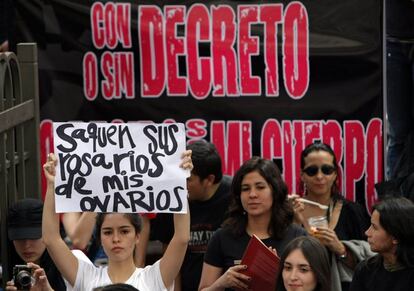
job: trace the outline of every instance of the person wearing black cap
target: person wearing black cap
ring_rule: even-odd
[[[37,265],[31,265],[36,269],[43,268],[45,274],[51,286],[54,290],[66,290],[66,286],[59,272],[47,252],[46,247],[42,239],[42,222],[43,202],[38,199],[27,198],[17,202],[10,207],[8,213],[8,238],[13,242],[14,248],[10,259],[11,262],[10,267],[20,264],[34,263]],[[12,274],[12,270],[10,270],[9,274]],[[12,290],[8,288],[7,290]]]

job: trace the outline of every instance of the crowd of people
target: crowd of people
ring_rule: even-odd
[[[30,199],[19,200],[8,209],[8,238],[13,244],[9,273],[14,277],[7,284],[6,290],[58,291],[71,290],[117,291],[142,290],[248,290],[252,279],[243,271],[250,266],[241,264],[241,258],[253,234],[280,257],[280,270],[276,277],[276,290],[358,291],[412,290],[414,285],[414,203],[402,196],[414,197],[413,193],[400,193],[391,197],[382,197],[369,213],[358,203],[346,200],[339,186],[339,166],[334,152],[329,145],[319,142],[311,143],[302,151],[300,159],[300,177],[303,193],[289,193],[280,171],[275,162],[258,157],[245,161],[232,178],[223,175],[220,155],[212,143],[198,141],[189,145],[181,166],[191,170],[191,176],[187,179],[189,210],[187,214],[157,214],[155,219],[145,215],[112,213],[66,213],[60,217],[55,213],[54,186],[56,159],[52,153],[43,167],[48,185],[45,201]],[[386,177],[390,180],[401,178],[401,169],[407,161],[407,140],[414,135],[414,2],[410,0],[386,0],[386,55],[388,140]],[[8,35],[4,33],[7,22],[5,12],[12,2],[0,0],[0,52],[9,50]],[[145,261],[148,240],[160,240],[163,245],[163,254],[153,264]],[[31,281],[15,280],[28,269]],[[325,223],[315,227],[310,221],[316,217]]]
[[[300,176],[304,191],[300,195],[290,194],[275,162],[255,156],[243,163],[233,178],[223,175],[220,157],[214,145],[202,140],[189,145],[181,166],[192,171],[188,179],[189,209],[187,214],[159,214],[143,227],[142,215],[114,213],[79,213],[71,226],[77,228],[79,220],[87,230],[86,237],[100,246],[106,257],[106,264],[99,267],[88,252],[90,243],[82,243],[82,251],[75,249],[80,245],[77,241],[69,248],[62,222],[66,220],[55,213],[54,182],[56,159],[52,153],[43,168],[48,184],[45,202],[34,199],[25,199],[17,202],[10,207],[8,215],[8,237],[14,244],[13,265],[24,265],[31,270],[31,290],[248,290],[252,278],[244,272],[249,266],[239,263],[251,237],[255,235],[275,253],[280,256],[280,271],[277,277],[276,290],[409,290],[414,283],[414,203],[403,197],[385,198],[373,207],[371,218],[359,203],[347,201],[339,190],[338,164],[334,153],[329,145],[318,142],[311,143],[302,151]],[[151,231],[151,239],[163,241],[164,251],[159,260],[152,264],[145,264],[135,255],[140,246],[142,227]],[[310,224],[310,218],[324,217],[327,224],[316,227]],[[19,283],[12,280],[7,283],[7,290],[20,290]]]

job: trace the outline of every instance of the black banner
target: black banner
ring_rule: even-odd
[[[369,209],[376,198],[374,184],[382,179],[383,172],[382,19],[382,2],[373,0],[340,2],[331,0],[312,1],[109,1],[20,1],[16,2],[17,26],[16,41],[34,41],[38,43],[40,78],[42,159],[53,147],[51,121],[164,122],[185,122],[187,141],[203,138],[216,144],[223,158],[225,173],[232,175],[244,161],[254,155],[259,155],[276,161],[282,167],[290,192],[299,192],[299,154],[306,144],[318,139],[331,144],[341,164],[343,194],[349,199],[364,202]]]

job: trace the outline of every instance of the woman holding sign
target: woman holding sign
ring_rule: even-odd
[[[251,236],[256,235],[265,244],[280,253],[291,240],[299,236],[306,235],[306,230],[292,223],[293,217],[292,208],[287,199],[287,187],[276,164],[271,161],[257,157],[254,157],[244,163],[236,173],[233,179],[231,192],[233,196],[228,218],[224,223],[222,228],[216,231],[209,243],[205,257],[199,289],[204,290],[213,290],[236,289],[248,290],[251,278],[242,273],[248,266],[240,265],[240,261],[247,246]]]
[[[88,290],[105,285],[116,283],[125,283],[133,286],[141,290],[170,290],[182,264],[190,235],[189,231],[190,223],[189,214],[174,214],[174,221],[175,233],[166,251],[161,259],[155,263],[144,268],[137,268],[134,263],[134,253],[136,244],[139,239],[141,224],[139,216],[133,213],[103,213],[98,215],[97,222],[97,231],[103,247],[108,257],[108,267],[97,267],[76,257],[69,249],[59,234],[59,218],[55,211],[54,191],[55,187],[55,174],[57,161],[54,155],[50,154],[44,166],[44,171],[47,181],[47,190],[43,215],[43,239],[51,256],[62,275],[75,290]],[[183,161],[181,166],[185,169],[192,170],[191,151],[186,151],[183,156]]]

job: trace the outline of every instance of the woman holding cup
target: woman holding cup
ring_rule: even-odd
[[[331,259],[333,278],[332,290],[347,290],[352,279],[353,270],[357,262],[366,258],[361,256],[361,247],[363,251],[368,249],[364,232],[369,225],[369,217],[367,213],[361,205],[344,199],[339,190],[338,181],[338,169],[337,160],[334,152],[330,146],[323,143],[317,142],[308,145],[301,153],[301,181],[303,184],[304,191],[303,195],[306,200],[302,199],[297,195],[292,195],[296,222],[303,225],[307,229],[310,234],[319,239],[321,243],[325,245],[331,254]],[[307,200],[317,203],[303,203]]]
[[[318,231],[318,229],[327,228],[329,227],[327,216],[313,216],[308,219],[309,231],[312,235],[316,236]]]

